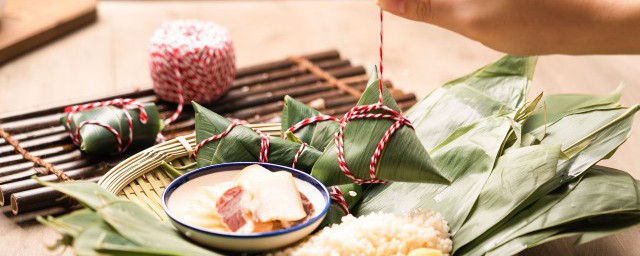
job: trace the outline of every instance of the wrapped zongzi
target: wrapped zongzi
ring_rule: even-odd
[[[297,169],[309,172],[316,161],[322,153],[311,146],[307,146],[302,150],[300,150],[303,144],[279,138],[270,137],[236,123],[231,122],[230,120],[211,111],[196,103],[193,104],[196,115],[196,139],[198,143],[196,150],[198,166],[202,167],[215,164],[229,162],[269,162],[287,166],[292,166],[295,160]]]
[[[66,114],[61,118],[61,122],[70,134],[72,140],[82,151],[92,154],[112,154],[121,153],[132,147],[141,148],[153,145],[163,125],[158,111],[154,103],[138,103],[131,99],[115,99],[113,100],[74,106],[65,109]]]

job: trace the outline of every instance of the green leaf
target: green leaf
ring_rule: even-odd
[[[403,181],[440,183],[445,184],[449,182],[435,165],[413,130],[406,126],[401,126],[393,135],[381,153],[379,161],[375,169],[377,178],[386,181]],[[344,146],[345,160],[352,174],[360,179],[369,179],[369,164],[379,142],[394,121],[387,119],[355,119],[348,123],[344,131]],[[335,142],[331,142],[313,167],[312,175],[327,186],[347,184],[354,182],[342,173],[338,163]],[[360,106],[377,103],[379,97],[378,80],[374,71],[368,85],[357,105]],[[396,111],[400,111],[397,105],[387,89],[383,87],[384,93],[384,105]],[[373,111],[378,114],[382,111]]]
[[[579,229],[589,234],[583,239],[589,239],[589,237],[608,234],[620,229],[620,225],[615,229],[604,229],[600,232],[601,228],[596,228],[596,219],[603,218],[617,214],[635,213],[640,211],[638,189],[638,181],[634,180],[628,173],[610,168],[595,166],[587,171],[582,179],[567,185],[553,193],[543,197],[535,203],[516,215],[499,228],[480,238],[468,247],[464,247],[462,255],[476,255],[481,252],[490,251],[497,247],[505,247],[499,251],[509,247],[518,248],[531,245],[541,239],[540,234],[552,235],[549,233],[540,231],[553,229],[564,234],[569,233],[577,233]]]
[[[350,212],[354,210],[357,204],[359,203],[363,196],[363,191],[362,186],[361,186],[354,183],[350,184],[342,185],[337,186],[343,194],[346,204]],[[330,209],[321,226],[324,226],[332,224],[341,223],[341,218],[347,215],[346,214],[340,205],[336,202],[332,200]]]
[[[73,115],[71,123],[71,130],[75,133],[76,127],[85,121],[99,121],[110,126],[116,130],[122,139],[123,147],[127,144],[129,136],[129,128],[128,121],[124,112],[121,107],[106,106],[80,112]],[[133,141],[130,148],[136,149],[140,149],[151,146],[155,143],[158,133],[162,130],[163,124],[156,106],[154,103],[144,103],[143,106],[148,116],[148,120],[146,124],[141,123],[139,117],[140,113],[137,108],[128,108],[132,120],[133,130]],[[80,149],[88,154],[107,155],[117,153],[118,146],[116,137],[106,129],[100,126],[94,125],[85,125],[80,132],[81,138]],[[67,115],[64,115],[60,121],[66,128]]]
[[[44,186],[50,187],[73,198],[86,207],[94,210],[106,204],[119,200],[116,196],[103,189],[95,183],[86,181],[73,181],[57,183],[44,182],[36,178],[37,181]]]
[[[556,145],[541,145],[516,149],[500,157],[494,170],[491,174],[480,194],[468,218],[463,225],[453,237],[455,246],[454,251],[480,236],[503,219],[511,214],[516,209],[543,184],[554,177],[560,154],[560,147]]]
[[[634,116],[640,109],[640,104],[627,109],[618,109],[596,110],[567,116],[559,121],[551,125],[547,130],[547,136],[540,142],[543,144],[562,144],[563,151],[570,152],[571,159],[563,161],[560,167],[566,170],[567,175],[574,177],[579,175],[588,168],[607,156],[611,152],[615,150],[628,138],[633,122]],[[581,150],[571,150],[577,146],[584,148]],[[586,146],[584,144],[585,140],[589,142]]]
[[[332,142],[339,127],[339,123],[335,121],[322,121],[305,126],[294,133],[300,140],[307,143],[313,147],[321,151],[324,151],[327,145]],[[322,113],[289,96],[285,96],[283,109],[281,118],[282,132],[286,131],[292,126],[307,118],[324,115]]]
[[[356,210],[358,214],[366,214],[379,211],[403,213],[407,213],[416,209],[431,209],[440,213],[448,221],[452,233],[456,232],[466,218],[491,172],[501,149],[505,138],[510,126],[508,119],[503,117],[489,117],[467,126],[461,127],[433,150],[432,154],[436,163],[453,182],[449,185],[445,185],[429,183],[403,183],[397,182],[380,186],[376,186],[365,192],[364,199]]]
[[[220,139],[207,143],[199,150],[197,162],[199,167],[228,162],[257,162],[259,159],[261,140],[261,136],[251,129],[244,126],[236,126],[228,135]],[[209,110],[194,102],[193,104],[196,114],[196,139],[198,143],[214,135],[220,134],[226,130],[231,124],[229,120]],[[294,158],[301,145],[298,143],[279,138],[271,137],[268,152],[268,158],[269,162],[287,166],[291,166]],[[296,165],[297,169],[309,172],[322,153],[313,147],[307,147],[300,156]]]
[[[546,129],[548,134],[540,143],[550,145],[561,144],[564,151],[572,153],[569,158],[560,160],[558,166],[556,176],[543,184],[523,202],[519,208],[514,210],[512,215],[527,207],[539,210],[543,213],[551,204],[530,206],[534,203],[561,186],[578,178],[589,168],[620,146],[628,138],[634,115],[640,108],[636,106],[628,109],[614,108],[616,109],[595,110],[569,115],[555,122]],[[501,223],[485,234],[478,240],[485,240],[487,236],[497,233],[495,230],[508,220],[504,218]],[[497,244],[493,241],[485,244]],[[544,129],[542,126],[539,130]]]
[[[73,250],[76,255],[85,256],[102,256],[103,254],[96,251],[97,247],[104,243],[110,243],[114,244],[127,245],[131,247],[138,248],[138,246],[130,241],[121,236],[108,226],[103,225],[89,224],[82,231],[74,241],[73,244]]]
[[[80,251],[79,255],[94,255],[89,253],[90,249],[105,241],[114,244],[131,246],[131,242],[137,246],[135,250],[146,250],[138,247],[150,248],[155,251],[162,251],[177,255],[218,255],[195,245],[183,239],[178,232],[140,206],[133,202],[119,199],[95,183],[89,182],[74,182],[54,183],[40,182],[44,185],[51,187],[73,198],[86,205],[89,209],[70,214],[59,218],[40,218],[41,221],[56,229],[76,238],[73,247]],[[89,235],[83,233],[87,231]]]
[[[412,121],[425,148],[430,149],[449,136],[452,132],[460,127],[468,125],[490,116],[512,114],[524,105],[536,62],[536,58],[530,57],[507,56],[468,75],[450,82],[437,89],[419,102],[407,112],[408,118]]]
[[[630,214],[618,214],[599,217],[591,219],[587,221],[573,223],[565,227],[552,228],[521,236],[506,243],[487,253],[487,255],[497,256],[504,255],[515,254],[527,248],[533,247],[559,239],[571,237],[576,237],[575,244],[582,244],[597,239],[640,225],[640,214],[636,213]],[[604,221],[599,219],[605,219]]]
[[[568,115],[587,111],[613,107],[617,106],[620,99],[621,93],[624,86],[621,84],[616,90],[609,95],[604,96],[581,94],[564,94],[550,95],[543,97],[537,108],[524,124],[524,133],[528,133],[541,127],[546,124],[553,123]]]
[[[177,231],[163,222],[157,219],[149,212],[135,203],[128,201],[120,200],[101,207],[97,211],[100,215],[114,230],[125,238],[141,246],[169,252],[178,255],[219,255],[211,252],[183,239]]]

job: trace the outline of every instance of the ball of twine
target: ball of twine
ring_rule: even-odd
[[[228,91],[232,85],[236,73],[235,64],[235,55],[232,41],[228,32],[225,28],[212,22],[193,20],[175,20],[163,24],[160,28],[156,30],[150,41],[150,67],[154,90],[161,99],[179,104],[176,114],[164,122],[169,123],[177,118],[184,102],[195,101],[201,103],[211,103]]]

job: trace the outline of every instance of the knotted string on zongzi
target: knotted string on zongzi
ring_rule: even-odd
[[[303,127],[313,123],[324,121],[338,121],[340,125],[335,137],[335,145],[340,168],[344,175],[348,177],[358,184],[371,183],[385,183],[386,181],[381,180],[376,177],[376,167],[383,150],[391,137],[399,127],[405,125],[413,129],[410,121],[399,112],[389,108],[384,105],[383,74],[383,43],[382,29],[381,27],[380,40],[380,78],[378,82],[379,88],[379,97],[377,103],[355,107],[345,114],[342,119],[338,119],[328,116],[317,116],[305,119],[294,125],[287,130],[290,132],[294,132]],[[357,177],[351,172],[345,159],[344,146],[344,131],[349,121],[357,119],[370,119],[387,119],[395,121],[392,126],[388,129],[378,144],[369,164],[369,179],[362,179]],[[317,73],[321,76],[328,76],[320,69],[310,69],[311,72]],[[376,110],[380,110],[387,114],[377,113],[371,113]],[[383,17],[382,12],[380,12],[381,26]]]
[[[349,209],[345,200],[344,196],[342,192],[338,186],[331,186],[330,189],[330,199],[338,204],[341,208],[344,211],[345,215],[349,214]]]
[[[298,162],[298,158],[301,156],[308,144],[306,143],[302,143],[299,149],[296,153],[293,160],[292,167],[293,168],[295,168],[296,163]]]
[[[125,99],[120,98],[111,100],[71,106],[64,109],[66,114],[61,121],[69,133],[73,143],[78,146],[85,152],[99,154],[106,154],[121,153],[125,151],[135,143],[139,146],[147,146],[153,144],[161,129],[162,125],[157,108],[153,103],[142,104],[133,99]],[[91,126],[96,126],[102,129],[82,129]],[[115,138],[115,147],[112,139]],[[131,111],[136,108],[138,111]],[[128,138],[123,141],[123,137]]]
[[[65,113],[67,114],[66,125],[74,144],[78,146],[80,145],[81,138],[80,131],[86,125],[97,125],[106,129],[115,136],[118,144],[118,152],[121,153],[127,150],[133,140],[133,124],[131,116],[126,108],[130,106],[137,107],[140,112],[139,119],[142,124],[146,124],[148,120],[148,117],[143,107],[132,99],[122,99],[121,98],[112,100],[72,106],[65,109]],[[118,131],[106,123],[99,121],[84,121],[77,126],[74,132],[71,128],[71,121],[75,113],[104,106],[117,106],[122,108],[127,119],[129,132],[129,137],[126,145],[123,147],[122,139]]]
[[[203,140],[197,144],[194,150],[194,157],[197,158],[197,154],[200,149],[207,143],[221,139],[228,135],[236,126],[243,126],[238,122],[233,122],[233,120],[226,130],[219,134],[215,135]],[[259,162],[268,162],[268,154],[270,142],[270,139],[268,135],[256,129],[251,129],[261,136],[261,142],[259,158]],[[297,159],[302,152],[302,148],[294,159],[294,166],[297,161]]]

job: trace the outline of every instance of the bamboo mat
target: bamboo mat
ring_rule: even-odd
[[[312,74],[304,67],[295,62],[296,58],[287,58],[280,60],[238,69],[237,75],[231,90],[214,104],[207,106],[213,110],[228,117],[246,120],[250,123],[270,123],[279,122],[280,112],[284,104],[283,97],[289,95],[319,110],[328,115],[341,116],[357,103],[358,98],[333,84]],[[31,155],[36,156],[62,170],[73,179],[87,179],[95,181],[111,168],[139,151],[130,151],[123,155],[111,157],[99,157],[82,154],[72,143],[59,120],[66,106],[57,106],[50,108],[8,115],[0,115],[0,127],[12,135]],[[59,195],[33,182],[30,177],[39,173],[38,167],[16,152],[12,146],[0,138],[0,205],[11,205],[13,214],[30,214],[36,211],[40,214],[55,214],[67,211],[71,204],[65,200],[51,200]],[[360,91],[364,90],[368,77],[363,67],[354,65],[347,59],[342,58],[336,50],[320,52],[298,56],[327,72],[343,84]],[[151,88],[107,97],[69,104],[73,105],[116,98],[134,98],[142,102],[155,102],[163,118],[171,115],[175,108],[174,104],[157,100]],[[188,105],[182,115],[162,132],[167,140],[193,133],[195,121],[192,108]],[[415,95],[394,89],[389,81],[385,81],[393,96],[398,102],[401,108],[407,109],[417,101]],[[42,179],[54,182],[55,176],[46,175]],[[161,176],[150,174],[162,181]]]

